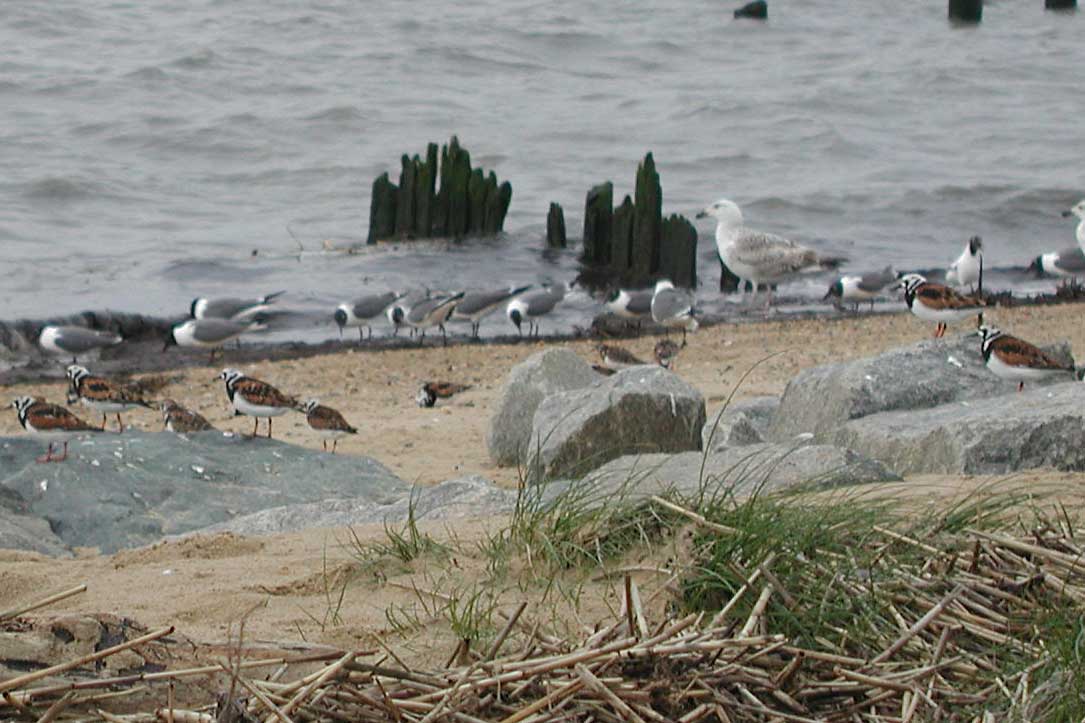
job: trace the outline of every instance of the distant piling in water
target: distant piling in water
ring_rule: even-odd
[[[982,20],[983,4],[983,0],[948,0],[948,16],[950,20],[963,23],[978,23]]]
[[[754,0],[735,10],[734,15],[735,18],[749,18],[762,20],[766,20],[768,16],[767,2],[764,0]]]
[[[1076,0],[1045,0],[1045,9],[1050,10],[1076,10],[1077,6]]]
[[[566,230],[563,209],[558,203],[550,203],[547,219],[547,246],[550,248],[566,248],[567,244]]]
[[[457,136],[453,136],[449,143],[439,149],[436,143],[429,143],[424,161],[419,155],[401,157],[401,168],[398,187],[385,172],[373,182],[367,244],[393,239],[450,238],[459,239],[473,235],[491,235],[501,232],[512,196],[512,186],[508,181],[499,182],[493,170],[487,174],[480,168],[471,168],[470,153],[460,146]]]
[[[662,189],[652,155],[650,151],[638,168],[633,199],[627,195],[618,207],[614,208],[613,185],[610,180],[593,187],[587,193],[585,202],[582,263],[610,274],[623,284],[634,286],[647,284],[654,279],[668,278],[678,286],[693,288],[697,284],[696,264],[697,232],[685,217],[676,214],[664,219],[662,212]]]

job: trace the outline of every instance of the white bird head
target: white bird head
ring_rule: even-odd
[[[236,369],[230,368],[226,368],[219,374],[218,378],[226,382],[227,387],[231,386],[244,376],[242,372]]]
[[[898,287],[905,289],[906,293],[913,293],[918,286],[926,282],[926,278],[920,274],[910,273],[901,277],[898,283]]]
[[[1085,221],[1085,199],[1083,199],[1067,211],[1063,212],[1063,217],[1076,216],[1084,221]]]
[[[738,205],[727,199],[721,199],[706,207],[697,214],[697,218],[701,218],[712,217],[717,219],[718,224],[728,227],[740,226],[744,223],[742,213]]]
[[[674,287],[673,283],[667,279],[661,279],[656,282],[655,289],[655,293],[658,293],[663,290],[669,289],[673,289]]]

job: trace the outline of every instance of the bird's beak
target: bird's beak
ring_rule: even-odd
[[[696,214],[695,218],[698,219],[707,218],[708,214],[705,210],[701,210]]]
[[[1061,214],[1062,217],[1069,217],[1073,215],[1072,211],[1066,210],[1068,211],[1063,211]]]

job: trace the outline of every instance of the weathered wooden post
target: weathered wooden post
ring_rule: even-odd
[[[681,215],[673,214],[662,222],[659,250],[659,265],[658,272],[661,277],[670,279],[676,286],[693,288],[697,285],[696,269],[697,232],[692,223]]]
[[[609,264],[611,260],[611,241],[613,214],[613,186],[609,181],[592,188],[588,191],[585,204],[582,259],[586,264]]]
[[[635,187],[634,208],[635,206],[632,236],[631,277],[638,281],[645,280],[659,268],[659,249],[662,221],[662,194],[659,177],[656,171],[653,155],[650,151],[638,168]]]
[[[413,160],[405,153],[401,158],[401,169],[396,210],[395,235],[401,238],[412,238],[414,234],[415,213],[416,171],[420,164],[417,155]]]
[[[630,196],[626,194],[621,205],[614,210],[610,248],[610,268],[614,271],[623,279],[628,278],[633,256],[633,233],[636,211],[634,203]]]
[[[415,231],[417,235],[424,238],[431,236],[433,227],[433,219],[436,203],[435,192],[438,168],[438,147],[436,143],[430,143],[427,147],[426,161],[418,167],[416,178],[415,211]]]
[[[390,180],[388,174],[384,173],[375,180],[372,188],[369,230],[367,240],[367,244],[374,244],[378,241],[392,237],[395,232],[397,213],[396,207],[397,203],[398,189]]]
[[[762,20],[767,19],[767,2],[764,0],[754,0],[735,10],[734,15],[735,18],[750,18]]]
[[[959,22],[966,23],[978,23],[982,20],[983,0],[949,0],[948,5],[948,15],[949,19]]]
[[[1045,0],[1045,9],[1052,10],[1075,10],[1077,6],[1076,0]]]
[[[550,248],[566,248],[567,242],[565,223],[562,206],[554,202],[550,202],[547,218],[547,246]]]

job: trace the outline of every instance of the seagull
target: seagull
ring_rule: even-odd
[[[948,322],[961,320],[974,315],[981,315],[985,304],[982,300],[963,296],[951,287],[927,281],[922,275],[911,273],[903,276],[898,283],[905,291],[905,301],[912,313],[920,319],[937,322],[935,338],[944,336]]]
[[[59,356],[71,355],[73,364],[78,362],[77,357],[94,350],[117,345],[123,341],[122,337],[111,332],[94,330],[79,326],[50,325],[43,327],[39,335],[38,342],[42,349],[51,354]]]
[[[536,291],[524,293],[511,300],[506,308],[506,315],[517,328],[521,336],[523,335],[522,326],[523,321],[527,321],[529,325],[529,338],[534,331],[534,337],[538,336],[539,325],[537,319],[542,316],[551,312],[564,298],[567,292],[568,286],[563,283],[545,287]]]
[[[1085,275],[1085,252],[1079,246],[1061,250],[1062,251],[1044,253],[1036,257],[1030,265],[1029,270],[1034,271],[1039,275],[1047,274],[1055,276],[1068,277],[1074,277]]]
[[[388,292],[381,294],[368,295],[357,299],[352,302],[340,304],[336,309],[333,316],[338,326],[341,338],[345,327],[358,327],[360,339],[363,339],[363,327],[369,330],[369,336],[372,337],[372,329],[367,322],[383,313],[394,302],[401,297],[393,292]]]
[[[83,433],[93,433],[101,431],[77,417],[66,408],[27,396],[21,396],[13,399],[12,406],[16,411],[20,424],[26,431],[49,439],[47,454],[36,459],[37,463],[60,462],[68,458],[68,439]],[[55,441],[63,441],[63,454],[59,457],[52,457]]]
[[[1001,378],[1018,382],[1018,392],[1023,390],[1025,381],[1035,381],[1059,374],[1075,372],[1074,367],[1065,365],[1030,343],[1004,333],[996,328],[983,325],[975,333],[981,337],[981,349],[987,368]]]
[[[406,311],[404,319],[405,323],[420,332],[420,344],[424,342],[425,329],[436,326],[440,329],[445,344],[447,344],[447,336],[444,325],[453,311],[455,306],[464,296],[464,291],[453,295],[447,295],[423,299],[411,305]]]
[[[982,252],[982,239],[978,236],[972,236],[966,244],[962,253],[951,265],[947,271],[946,280],[949,284],[963,287],[967,285],[972,293],[982,282],[983,259]]]
[[[638,334],[643,320],[651,317],[651,303],[654,292],[654,288],[631,290],[617,288],[612,291],[604,305],[607,311],[623,318],[636,321]]]
[[[530,289],[531,284],[519,287],[505,287],[484,291],[466,293],[455,307],[450,318],[454,320],[465,320],[471,322],[473,338],[478,339],[481,319],[495,311],[512,298]]]
[[[651,305],[651,314],[654,322],[666,328],[681,328],[684,344],[687,331],[697,331],[698,323],[693,316],[693,293],[683,289],[676,289],[671,281],[664,279],[656,282]]]
[[[257,435],[258,421],[260,417],[268,419],[268,428],[267,437],[271,439],[272,429],[272,417],[282,415],[288,411],[301,409],[299,403],[295,398],[287,396],[268,383],[257,379],[248,377],[238,370],[226,367],[217,378],[224,381],[229,399],[236,413],[254,417],[254,425],[253,438]]]
[[[837,299],[833,302],[838,306],[844,302],[853,302],[857,312],[860,301],[869,301],[872,309],[875,298],[889,286],[897,281],[899,277],[892,266],[887,266],[880,271],[867,273],[860,275],[844,275],[838,278],[830,287],[824,299]]]
[[[215,352],[227,342],[238,337],[245,332],[260,330],[267,327],[254,321],[238,321],[214,318],[190,319],[172,326],[162,351],[168,350],[170,346],[193,347],[211,349],[211,361],[214,360]]]
[[[1085,198],[1070,209],[1061,213],[1063,217],[1077,216],[1080,220],[1076,228],[1076,240],[1081,248],[1085,250]]]
[[[192,301],[190,307],[190,317],[197,319],[206,319],[210,318],[225,319],[236,321],[252,319],[255,315],[270,309],[270,304],[278,297],[283,295],[286,291],[278,291],[262,297],[246,299],[230,297],[215,298],[199,297]]]
[[[813,272],[838,266],[841,260],[821,257],[816,251],[779,236],[750,229],[745,227],[741,211],[735,203],[727,199],[721,199],[698,213],[697,218],[714,217],[717,221],[715,234],[718,253],[722,262],[738,277],[749,280],[755,285],[750,304],[757,296],[757,284],[773,284],[803,272]],[[769,287],[766,307],[771,303],[772,291]]]

